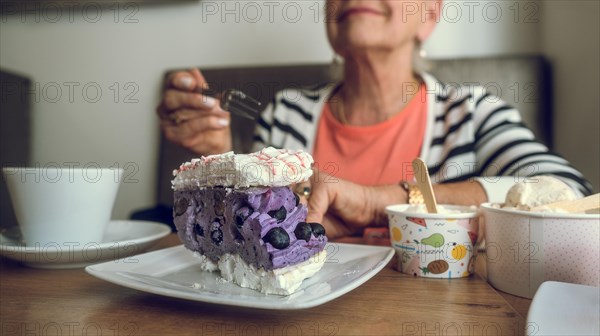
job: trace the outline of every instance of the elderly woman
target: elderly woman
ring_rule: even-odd
[[[358,234],[367,227],[386,225],[385,205],[410,202],[416,191],[407,181],[412,181],[411,160],[420,156],[427,164],[438,202],[449,204],[478,204],[488,201],[501,201],[518,178],[543,174],[558,177],[580,194],[590,194],[591,186],[566,160],[549,152],[545,146],[535,141],[532,132],[523,125],[518,112],[496,97],[492,97],[480,87],[447,87],[429,74],[416,71],[413,65],[414,57],[423,41],[430,35],[440,14],[441,1],[423,1],[417,13],[405,13],[408,1],[390,0],[347,1],[328,0],[328,8],[334,8],[327,21],[328,38],[335,52],[345,60],[343,81],[311,90],[298,90],[297,94],[279,94],[262,115],[256,126],[254,148],[258,150],[269,145],[282,148],[303,149],[312,153],[319,171],[311,181],[312,192],[309,201],[309,220],[323,222],[330,237]],[[232,145],[228,112],[221,110],[216,100],[192,92],[206,83],[198,70],[174,74],[158,110],[164,135],[170,140],[203,155],[231,151]]]

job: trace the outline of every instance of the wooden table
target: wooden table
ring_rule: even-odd
[[[307,310],[278,311],[242,308],[182,300],[150,294],[118,286],[88,275],[83,269],[67,270],[42,270],[25,267],[7,259],[0,260],[0,303],[1,335],[164,335],[172,334],[221,335],[362,335],[368,334],[399,335],[517,335],[525,333],[525,319],[530,300],[519,298],[496,291],[484,280],[485,272],[483,258],[479,258],[478,274],[469,278],[449,280],[418,278],[402,274],[394,270],[391,263],[373,278],[358,288],[328,303]],[[160,240],[155,249],[176,245],[180,242],[174,234]]]

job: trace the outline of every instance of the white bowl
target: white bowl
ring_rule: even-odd
[[[549,280],[595,286],[600,286],[600,214],[536,213],[512,209],[502,209],[486,203],[481,205],[485,221],[485,233],[488,281],[497,289],[521,297],[532,298],[542,282]]]
[[[418,276],[434,278],[456,278],[469,276],[473,271],[476,250],[475,245],[477,241],[479,228],[477,211],[473,208],[462,206],[442,205],[443,208],[454,213],[441,213],[433,214],[414,210],[414,206],[405,204],[386,206],[389,222],[391,243],[398,256],[398,267],[403,273]]]

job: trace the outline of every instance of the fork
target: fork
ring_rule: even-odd
[[[257,118],[261,111],[261,102],[239,90],[233,89],[227,89],[222,92],[220,99],[220,107],[224,110],[242,117],[253,120]],[[213,90],[203,89],[197,92],[203,95],[213,97],[218,96]]]

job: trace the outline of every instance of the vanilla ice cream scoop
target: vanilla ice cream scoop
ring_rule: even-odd
[[[513,207],[522,210],[529,210],[532,208],[541,206],[552,203],[577,199],[577,196],[571,188],[559,179],[549,176],[536,176],[516,184],[508,191],[505,202],[504,207]]]

